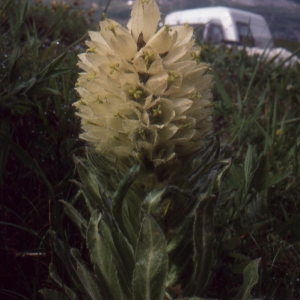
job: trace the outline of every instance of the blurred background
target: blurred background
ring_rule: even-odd
[[[274,1],[270,0],[191,0],[158,0],[157,2],[161,10],[163,19],[165,15],[174,11],[195,8],[214,6],[226,6],[241,9],[262,15],[267,21],[271,30],[273,37],[278,40],[286,40],[294,42],[300,42],[300,20],[299,16],[300,12],[300,0],[278,0]],[[131,8],[134,2],[131,0],[112,0],[109,4],[108,16],[117,20],[124,25],[125,25],[130,15]],[[88,11],[91,9],[94,11],[94,17],[96,20],[101,18],[101,15],[106,6],[109,1],[101,0],[90,1],[86,0],[79,0],[75,1],[71,0],[56,0],[57,3],[75,4],[81,6]],[[53,3],[56,1],[50,0],[42,0],[48,3]]]

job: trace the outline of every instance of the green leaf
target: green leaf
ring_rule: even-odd
[[[226,176],[229,171],[231,167],[232,161],[231,159],[225,159],[227,160],[223,160],[219,161],[219,163],[222,167],[217,171],[213,178],[212,182],[210,183],[210,187],[207,194],[209,195],[212,194],[218,194],[221,188],[221,185],[225,176]]]
[[[290,174],[288,173],[280,173],[272,176],[268,176],[268,178],[262,181],[259,187],[261,189],[259,190],[265,189],[277,184],[278,183],[287,178]]]
[[[236,189],[239,189],[243,184],[243,179],[244,177],[242,168],[233,163],[231,166],[230,171],[226,180],[230,187],[232,187]]]
[[[165,283],[167,278],[168,264],[168,258],[166,248],[166,241],[163,233],[158,225],[152,217],[146,214],[144,214],[135,254],[135,258],[136,264],[132,283],[134,296],[133,299],[138,300],[162,300],[165,292]]]
[[[43,82],[52,78],[58,77],[60,75],[68,73],[71,71],[71,68],[67,67],[60,67],[62,68],[57,68],[49,69],[41,79],[39,79],[39,83]]]
[[[49,231],[50,234],[53,241],[54,247],[56,253],[59,257],[67,272],[71,281],[72,281],[75,286],[79,286],[80,285],[80,281],[76,272],[76,265],[73,258],[71,257],[70,253],[70,249],[68,245],[61,240],[57,238],[56,233],[52,231]],[[49,266],[51,267],[50,272],[54,276],[53,279],[58,282],[56,283],[62,282],[59,278],[54,266],[53,264]],[[63,283],[60,284],[63,285]]]
[[[107,243],[101,236],[98,231],[98,227],[101,219],[101,215],[99,211],[95,210],[92,214],[88,227],[87,234],[87,245],[89,250],[90,256],[91,261],[94,267],[98,280],[101,285],[101,291],[106,295],[106,299],[115,300],[120,300],[124,299],[124,294],[120,286],[119,278],[117,273],[117,269],[113,258],[111,250]]]
[[[79,251],[80,250],[72,248],[74,249],[71,249],[71,253],[74,259],[76,260],[77,264],[77,273],[82,283],[82,290],[83,288],[85,294],[88,298],[89,299],[96,300],[100,300],[102,299],[98,285],[98,284],[85,264],[82,259]]]
[[[163,217],[165,214],[164,210],[162,209],[161,200],[165,193],[165,189],[161,189],[163,190],[155,190],[148,193],[145,199],[142,204],[143,209],[148,213],[154,216],[156,216]]]
[[[35,95],[50,95],[61,96],[61,93],[57,90],[52,88],[46,87],[35,87],[37,88],[33,88],[30,92],[30,94]]]
[[[8,95],[6,95],[5,99],[9,98],[13,95],[23,95],[36,84],[37,81],[35,77],[32,78],[25,82],[22,82],[15,87],[14,88]]]
[[[253,167],[253,146],[251,145],[249,145],[248,148],[246,155],[244,166],[244,175],[246,182],[247,186],[251,179],[251,175]]]
[[[178,249],[180,253],[181,252],[180,245],[181,247],[182,243],[187,244],[189,243],[191,239],[186,236],[190,234],[189,233],[192,222],[192,217],[185,217],[185,218],[181,220],[181,224],[175,228],[171,228],[171,232],[173,232],[168,236],[167,243],[167,251],[170,255],[171,252],[174,256],[174,253],[172,253]]]
[[[269,163],[268,158],[266,154],[262,154],[259,159],[257,166],[254,170],[251,175],[251,181],[250,181],[248,186],[246,187],[248,188],[247,192],[248,192],[253,188],[258,191],[260,191],[264,189],[263,184],[266,180],[267,177],[268,179],[269,171]]]
[[[132,245],[135,244],[136,238],[136,234],[133,228],[128,215],[128,211],[123,207],[125,207],[124,203],[126,198],[126,195],[131,185],[135,179],[140,169],[139,165],[136,165],[129,170],[125,175],[118,187],[113,197],[112,202],[112,214],[115,221],[118,226],[124,235],[129,240]]]
[[[86,220],[83,217],[72,205],[65,201],[62,200],[58,201],[65,205],[65,212],[80,230],[83,236],[86,237],[86,232],[88,224]]]
[[[185,250],[186,246],[191,247],[192,240],[190,232],[192,231],[194,211],[197,204],[196,198],[175,186],[170,186],[160,191],[154,191],[148,194],[142,206],[160,225],[164,227],[167,244],[167,253],[172,256],[172,261],[177,263],[176,264],[179,273],[185,268],[187,262]],[[179,268],[179,264],[181,264]]]
[[[260,257],[248,264],[243,273],[244,275],[244,280],[243,285],[240,291],[236,297],[235,296],[234,300],[252,300],[252,297],[250,292],[253,287],[258,281],[259,280],[258,269],[260,261]]]
[[[242,274],[244,272],[245,268],[249,263],[249,261],[245,261],[237,264],[234,264],[231,268],[232,273],[238,274]]]
[[[110,207],[103,195],[102,195],[100,190],[101,184],[89,166],[86,165],[83,161],[76,157],[74,159],[80,178],[82,182],[81,189],[85,198],[85,200],[89,210],[92,213],[98,206],[102,210],[106,211],[110,211]]]
[[[46,66],[39,75],[39,81],[41,82],[47,79],[48,78],[56,77],[55,70],[60,64],[63,60],[67,54],[67,51],[65,51],[51,62],[51,63]],[[64,69],[65,69],[65,72],[67,68],[61,68]],[[63,74],[61,73],[57,72],[59,73],[57,74]]]
[[[123,290],[126,294],[128,299],[132,298],[131,284],[135,262],[134,259],[134,254],[132,246],[128,242],[119,229],[116,225],[111,223],[107,223],[106,219],[102,218],[99,226],[99,230],[105,241],[108,245],[112,254],[114,260],[120,271],[119,273],[120,281]]]
[[[214,228],[214,214],[215,196],[212,196],[202,199],[196,210],[193,230],[194,254],[193,258],[194,262],[194,269],[193,280],[194,288],[193,294],[195,295],[199,294],[203,290],[207,283],[211,272],[211,268],[214,260],[214,247],[215,243]]]
[[[234,105],[229,95],[226,91],[224,87],[219,78],[215,75],[214,78],[216,88],[221,96],[226,106],[232,111],[232,115],[235,123],[237,124],[239,121],[239,117],[234,107]]]

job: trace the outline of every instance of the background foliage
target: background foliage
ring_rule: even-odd
[[[0,133],[1,217],[1,286],[0,294],[3,299],[39,299],[38,289],[53,285],[48,279],[48,268],[52,255],[51,245],[46,234],[52,228],[71,244],[81,248],[81,240],[64,214],[60,199],[70,202],[76,201],[77,187],[69,181],[77,177],[72,155],[82,155],[83,143],[78,140],[79,120],[75,117],[72,105],[77,99],[75,91],[77,54],[84,51],[83,42],[86,38],[86,31],[95,27],[88,12],[83,12],[80,7],[59,5],[47,7],[38,2],[29,6],[29,1],[0,0],[0,115],[1,129]],[[215,77],[215,133],[219,132],[222,145],[229,145],[224,150],[228,157],[233,157],[233,163],[220,192],[216,215],[215,233],[217,237],[216,260],[206,296],[211,298],[232,299],[241,286],[243,269],[251,261],[260,257],[260,280],[253,291],[256,298],[271,299],[300,299],[299,253],[300,249],[299,182],[299,155],[300,66],[285,67],[284,63],[277,65],[232,49],[202,45],[202,59],[212,64]]]

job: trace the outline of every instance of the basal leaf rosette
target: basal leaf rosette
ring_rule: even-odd
[[[87,42],[88,50],[83,54],[79,55],[80,60],[79,67],[84,70],[78,79],[77,90],[82,98],[74,104],[78,109],[78,114],[81,118],[83,131],[81,137],[95,146],[98,151],[105,155],[115,155],[119,158],[133,156],[139,160],[151,162],[155,166],[192,154],[201,148],[203,136],[211,130],[211,95],[212,77],[207,73],[209,68],[207,64],[199,62],[200,47],[194,45],[193,34],[193,29],[187,25],[171,27],[165,26],[156,32],[158,22],[160,18],[160,12],[154,0],[145,1],[137,0],[134,6],[126,29],[116,22],[110,19],[100,22],[101,32],[89,32],[91,41]]]

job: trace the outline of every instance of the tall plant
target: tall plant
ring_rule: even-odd
[[[44,289],[40,292],[48,299],[174,299],[194,299],[205,294],[205,289],[209,281],[214,261],[214,251],[216,243],[214,235],[214,211],[221,182],[230,166],[231,160],[223,157],[217,140],[209,139],[203,143],[203,139],[211,130],[211,96],[212,78],[208,64],[200,63],[200,47],[194,45],[193,30],[190,26],[165,26],[156,32],[157,25],[160,18],[159,10],[154,0],[137,0],[133,8],[127,30],[112,20],[106,19],[100,23],[101,32],[90,32],[91,41],[86,43],[89,48],[85,54],[81,54],[79,66],[85,71],[80,75],[76,88],[82,98],[75,104],[82,121],[83,132],[81,137],[89,142],[86,159],[75,159],[82,183],[78,183],[86,204],[87,212],[63,201],[66,213],[77,226],[84,240],[83,252],[70,247],[67,242],[60,240],[55,232],[51,233],[55,250],[66,270],[66,279],[62,278],[54,263],[50,264],[50,275],[62,290]],[[250,290],[257,280],[258,261],[253,261],[245,270],[245,283],[236,299],[251,299]]]

